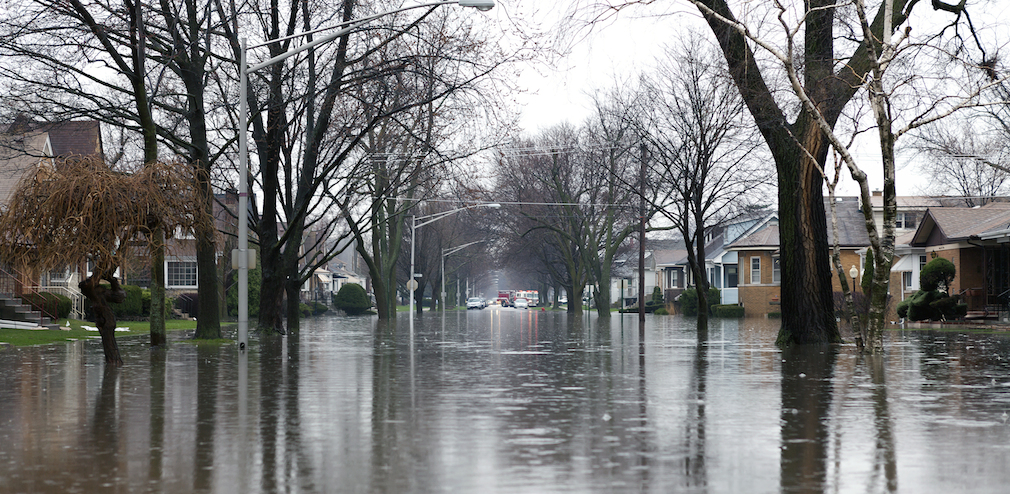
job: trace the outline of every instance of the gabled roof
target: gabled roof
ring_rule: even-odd
[[[52,147],[47,132],[33,131],[25,134],[15,135],[0,135],[0,204],[6,204],[21,181],[27,174],[35,170],[52,156]]]
[[[914,246],[937,245],[945,243],[967,240],[971,237],[993,236],[1010,229],[1010,204],[1004,203],[990,203],[985,206],[972,208],[962,207],[954,207],[932,208],[928,209],[910,244]]]
[[[100,126],[98,121],[91,120],[75,121],[71,120],[55,122],[37,122],[23,115],[19,115],[6,131],[8,135],[19,135],[28,132],[45,132],[49,134],[52,145],[52,156],[61,157],[67,157],[80,156],[101,158],[103,154]]]
[[[686,249],[682,248],[678,249],[666,249],[653,251],[655,258],[657,268],[668,267],[680,264],[686,259],[687,253]]]
[[[865,220],[856,197],[837,197],[835,204],[838,226],[838,245],[843,248],[860,248],[868,246],[870,242],[865,226]],[[726,247],[727,250],[737,250],[742,248],[755,249],[775,249],[779,247],[779,231],[778,222],[769,220],[758,225],[751,231]],[[829,244],[834,242],[831,230],[831,214],[829,201],[825,198],[825,205],[826,225],[828,229]]]

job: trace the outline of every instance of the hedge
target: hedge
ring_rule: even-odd
[[[726,305],[716,305],[712,306],[712,313],[715,317],[738,318],[744,317],[744,307],[733,304],[728,304]]]

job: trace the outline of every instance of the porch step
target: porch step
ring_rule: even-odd
[[[999,318],[999,312],[994,310],[988,311],[978,310],[973,311],[968,311],[964,319],[971,320],[995,320]]]

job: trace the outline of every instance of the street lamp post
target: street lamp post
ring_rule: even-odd
[[[444,0],[408,6],[333,25],[327,28],[308,31],[277,39],[247,48],[245,39],[240,40],[240,73],[239,160],[238,248],[233,253],[233,259],[237,258],[238,278],[238,344],[240,352],[246,349],[248,337],[248,271],[251,264],[255,265],[255,252],[248,249],[248,145],[247,140],[248,118],[248,74],[282,61],[296,54],[341,37],[376,19],[389,15],[413,9],[452,4],[475,8],[480,11],[488,11],[495,6],[494,0]],[[346,26],[333,33],[302,45],[253,66],[247,66],[247,50],[264,46],[280,41],[342,26]]]
[[[854,265],[852,265],[849,271],[849,274],[852,279],[852,284],[851,293],[855,294],[856,288],[856,279],[859,273],[858,268]]]
[[[479,240],[458,246],[446,249],[442,249],[441,259],[441,308],[443,313],[444,311],[446,301],[445,282],[445,275],[444,262],[446,257],[465,248],[478,243],[484,242],[486,240]]]

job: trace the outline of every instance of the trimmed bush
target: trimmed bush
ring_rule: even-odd
[[[942,290],[947,292],[951,283],[955,277],[956,269],[953,263],[946,259],[938,257],[932,260],[923,267],[920,273],[920,290],[925,291],[929,291]]]
[[[680,297],[681,309],[684,315],[689,316],[698,316],[698,297],[696,288],[688,288],[681,293]],[[712,314],[712,307],[719,304],[721,300],[721,293],[717,288],[709,287],[708,294],[709,314]]]
[[[925,291],[919,290],[907,299],[897,305],[897,315],[912,321],[921,321],[926,320],[933,321],[962,319],[967,313],[967,304],[960,303],[958,296],[952,297],[938,290]]]
[[[662,307],[657,309],[652,313],[655,315],[669,315],[669,313],[665,307]]]
[[[371,304],[365,289],[356,283],[348,283],[343,285],[333,297],[333,305],[344,312],[349,315],[356,315],[364,313],[370,308]]]
[[[122,287],[125,292],[126,296],[123,302],[118,304],[110,304],[114,314],[117,319],[136,319],[144,315],[142,311],[143,307],[143,288],[133,285],[123,285]]]
[[[716,305],[712,307],[712,313],[715,317],[738,318],[744,317],[744,307],[737,305]]]

